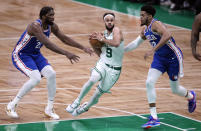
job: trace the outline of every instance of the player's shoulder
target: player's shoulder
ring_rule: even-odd
[[[119,27],[114,27],[113,30],[113,32],[121,33],[121,31]]]
[[[41,24],[39,22],[35,21],[31,22],[28,26],[33,27],[31,28],[36,28],[41,26]]]

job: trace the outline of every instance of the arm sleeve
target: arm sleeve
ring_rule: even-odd
[[[140,34],[136,39],[129,43],[124,49],[125,52],[127,52],[131,51],[135,49],[144,41],[141,37]]]

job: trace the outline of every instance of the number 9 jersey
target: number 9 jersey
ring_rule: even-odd
[[[111,46],[107,44],[104,44],[104,45],[101,49],[102,52],[100,56],[101,60],[102,60],[106,63],[110,65],[117,66],[121,67],[122,65],[122,61],[124,53],[124,43],[122,40],[120,44],[118,47]],[[113,31],[109,36],[108,34],[106,30],[105,29],[104,34],[105,38],[109,40],[112,40],[113,38]]]

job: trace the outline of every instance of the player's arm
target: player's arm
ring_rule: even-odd
[[[123,35],[121,31],[118,27],[114,27],[113,32],[113,39],[111,40],[105,39],[103,35],[104,34],[98,34],[97,39],[102,42],[104,43],[108,43],[106,44],[116,47],[118,47],[123,39]]]
[[[201,14],[200,14],[196,16],[192,26],[191,37],[191,43],[192,53],[195,59],[200,60],[201,62],[201,56],[200,55],[196,53],[197,42],[199,41],[199,30],[201,27]]]
[[[153,52],[157,51],[157,50],[167,43],[167,41],[171,38],[171,34],[170,33],[165,26],[165,24],[164,26],[161,22],[157,21],[153,23],[152,26],[152,31],[158,33],[161,37],[161,38],[158,44],[153,48]]]
[[[73,63],[73,61],[77,62],[79,57],[67,51],[60,48],[49,40],[44,34],[41,27],[39,23],[35,22],[31,23],[29,26],[28,24],[27,30],[29,35],[34,36],[49,49],[59,54],[65,55],[69,60],[70,58],[71,63]]]
[[[64,43],[67,45],[74,47],[75,47],[82,50],[91,55],[92,54],[92,50],[89,48],[87,48],[80,44],[64,34],[59,28],[57,24],[54,23],[51,29],[52,29],[52,31],[54,34],[56,36]]]
[[[137,48],[137,46],[138,48],[140,44],[143,43],[144,40],[146,40],[146,37],[144,35],[144,31],[145,27],[144,26],[139,36],[134,40],[127,45],[124,49],[125,52],[128,52],[133,50]]]
[[[152,31],[155,32],[161,36],[161,38],[158,44],[151,50],[145,53],[144,57],[145,61],[148,57],[149,56],[151,55],[160,48],[167,43],[167,42],[171,37],[170,33],[162,23],[158,21],[157,21],[153,23],[152,26]]]

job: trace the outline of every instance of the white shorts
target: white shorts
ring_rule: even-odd
[[[109,65],[101,61],[98,61],[96,65],[93,69],[92,72],[95,71],[99,73],[101,77],[98,87],[99,91],[103,93],[105,93],[109,91],[113,86],[119,78],[121,71],[121,67],[114,67],[111,65]]]

